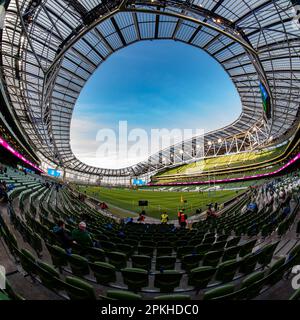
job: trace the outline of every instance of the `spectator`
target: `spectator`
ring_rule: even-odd
[[[167,224],[169,220],[168,214],[165,212],[161,214],[161,223],[163,224]]]
[[[132,224],[133,222],[133,218],[132,217],[128,217],[124,219],[124,223],[125,225],[128,224]]]
[[[217,212],[218,210],[218,205],[217,201],[214,205],[214,211]]]
[[[83,221],[79,223],[78,228],[74,229],[72,232],[72,238],[75,242],[84,247],[89,247],[93,246],[93,241],[91,236],[87,230],[86,229],[86,223]]]
[[[139,218],[137,220],[138,222],[143,223],[145,219],[145,215],[143,214],[143,210],[139,215]]]
[[[53,231],[61,245],[65,250],[68,255],[71,255],[71,251],[72,239],[69,235],[65,229],[65,225],[64,221],[60,220],[59,220],[56,226],[54,226]]]
[[[246,214],[252,213],[256,213],[258,211],[258,207],[256,202],[253,199],[253,201],[249,203],[247,207]]]
[[[179,210],[177,215],[178,217],[178,223],[180,226],[181,213],[182,215],[183,211],[182,209],[180,210]]]
[[[183,211],[180,216],[180,227],[183,229],[185,229],[187,224],[187,216]]]

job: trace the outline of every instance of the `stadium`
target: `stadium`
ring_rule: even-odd
[[[0,0],[0,80],[0,300],[104,300],[113,303],[120,300],[184,301],[195,300],[299,300],[300,236],[300,135],[299,114],[300,92],[300,2],[296,0],[101,0]],[[93,149],[94,143],[80,138],[89,125],[82,124],[90,109],[82,110],[81,128],[72,129],[78,110],[78,102],[96,75],[103,75],[104,82],[114,75],[104,70],[107,65],[130,50],[145,50],[150,43],[153,48],[160,48],[165,43],[191,49],[199,61],[205,56],[211,63],[202,76],[203,86],[211,84],[210,75],[215,65],[237,95],[239,111],[236,118],[225,97],[215,109],[208,98],[210,121],[218,127],[159,148],[130,162],[109,167],[109,162],[93,162],[85,160],[78,152]],[[198,121],[204,112],[193,107],[189,108],[189,92],[198,90],[193,87],[183,95],[185,106],[167,110],[167,122],[185,125],[184,121]],[[117,97],[121,89],[132,91],[124,74],[124,83],[114,79],[114,88],[93,91],[92,99],[106,91]],[[137,110],[131,107],[129,116],[145,117],[149,123],[164,116],[149,109]],[[103,122],[113,114],[122,119],[115,103],[100,115]],[[156,69],[179,57],[174,50],[168,57],[159,51],[161,62]],[[227,93],[227,89],[215,79],[214,96]],[[161,81],[160,86],[172,87],[173,81],[171,76]],[[156,68],[148,68],[142,76],[150,78]],[[190,67],[196,69],[196,64],[186,59],[185,71]],[[147,90],[147,82],[139,80],[140,90]],[[148,61],[148,56],[140,54],[134,60]],[[171,105],[176,103],[171,95],[164,99]],[[179,85],[173,88],[172,94],[180,94]],[[184,85],[193,86],[183,74]],[[116,69],[130,68],[123,62]],[[142,101],[147,104],[149,95]],[[172,68],[181,70],[178,64]]]

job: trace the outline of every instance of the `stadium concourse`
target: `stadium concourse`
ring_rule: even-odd
[[[300,32],[298,0],[198,0],[192,1],[170,0],[0,0],[0,289],[0,300],[108,300],[152,300],[156,302],[167,300],[299,300],[300,232],[300,127],[299,120],[300,88]],[[71,146],[71,121],[78,97],[92,75],[111,55],[132,44],[152,39],[155,45],[164,40],[173,40],[204,51],[220,65],[235,87],[241,101],[241,112],[238,118],[226,126],[163,148],[131,166],[116,168],[102,168],[84,163],[73,152]],[[168,110],[168,121],[172,123],[172,110]],[[195,116],[186,112],[186,118]],[[114,113],[114,104],[109,111]]]

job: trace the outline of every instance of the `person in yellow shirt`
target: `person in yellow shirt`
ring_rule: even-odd
[[[161,215],[161,224],[167,224],[167,223],[169,219],[168,214],[165,212],[164,211]]]

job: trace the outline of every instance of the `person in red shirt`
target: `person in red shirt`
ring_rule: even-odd
[[[185,227],[186,229],[187,220],[187,216],[188,215],[184,214],[184,212],[181,212],[180,217],[180,227],[184,229]]]

